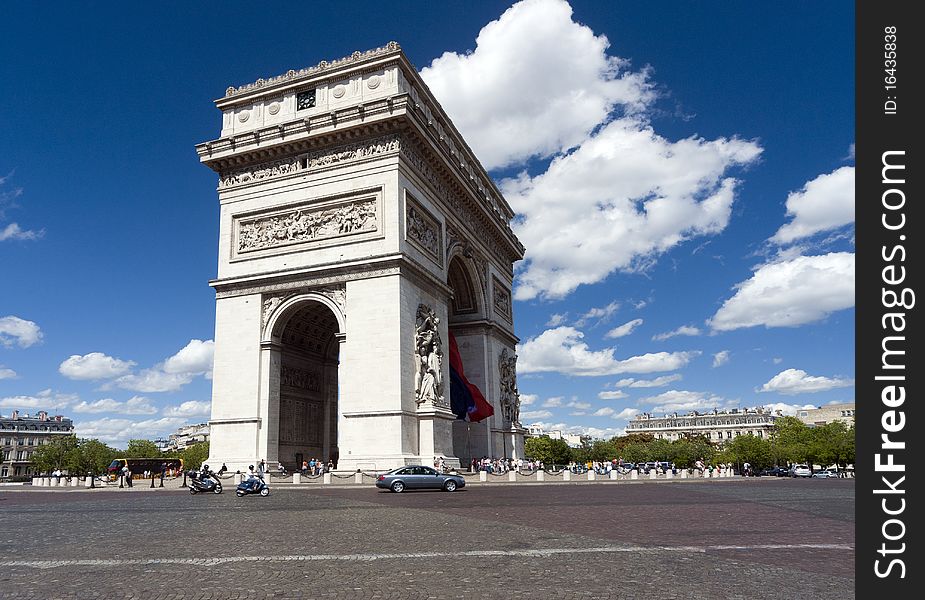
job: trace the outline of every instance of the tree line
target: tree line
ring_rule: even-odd
[[[717,447],[702,435],[689,435],[676,440],[659,439],[648,433],[634,433],[609,439],[583,439],[582,447],[572,448],[562,439],[552,439],[547,436],[527,439],[525,443],[525,454],[530,458],[543,461],[546,465],[595,462],[607,462],[621,459],[634,463],[663,461],[673,463],[680,468],[691,468],[699,458],[707,464],[729,463],[740,466],[746,462],[758,470],[777,465],[783,467],[792,464],[818,464],[824,466],[835,464],[842,467],[855,462],[855,429],[841,421],[810,427],[795,417],[783,417],[776,420],[767,438],[750,435],[740,435]]]
[[[104,473],[113,460],[119,458],[183,458],[185,469],[198,469],[207,458],[209,453],[209,442],[203,442],[188,447],[180,451],[163,452],[150,440],[138,439],[130,440],[125,450],[120,450],[109,446],[97,439],[79,438],[75,435],[55,437],[37,448],[33,453],[31,459],[37,472],[46,473],[59,469],[72,475],[89,473],[98,474]]]

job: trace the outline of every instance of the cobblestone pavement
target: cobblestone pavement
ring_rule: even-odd
[[[275,487],[271,496],[237,498],[231,493],[192,496],[184,491],[165,489],[141,494],[115,489],[80,491],[31,491],[0,489],[0,598],[227,599],[263,598],[450,599],[784,599],[841,600],[854,597],[854,482],[850,480],[736,480],[728,482],[475,486],[454,493],[428,492],[393,494],[368,486],[313,488]]]

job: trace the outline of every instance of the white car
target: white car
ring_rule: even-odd
[[[839,477],[837,470],[830,468],[831,469],[826,469],[818,471],[811,476],[817,478],[835,478]]]
[[[790,470],[790,477],[812,477],[813,473],[809,466],[804,464],[798,464],[792,466]]]

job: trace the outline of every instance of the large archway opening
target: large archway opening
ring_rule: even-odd
[[[337,463],[339,451],[337,441],[339,332],[338,321],[328,306],[316,301],[306,300],[292,307],[284,323],[278,324],[279,360],[278,394],[279,407],[278,455],[280,461],[289,469],[301,468],[303,461],[309,461],[313,458],[326,463],[330,460]]]

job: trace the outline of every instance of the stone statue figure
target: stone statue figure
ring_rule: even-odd
[[[441,339],[438,331],[439,319],[434,312],[424,304],[420,304],[417,311],[415,336],[416,360],[415,387],[416,400],[418,404],[429,401],[434,404],[444,404],[442,374],[442,359],[443,355]]]
[[[502,350],[499,360],[500,386],[501,390],[500,401],[503,419],[515,426],[520,426],[519,417],[520,400],[516,380],[516,366],[517,356],[512,354],[506,348]]]

